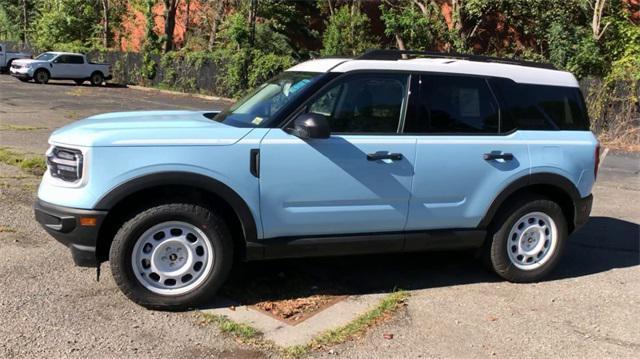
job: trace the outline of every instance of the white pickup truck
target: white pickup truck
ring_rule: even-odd
[[[25,82],[32,79],[37,83],[46,84],[50,79],[67,80],[72,80],[79,85],[88,80],[92,85],[97,86],[112,78],[110,64],[105,64],[93,63],[87,60],[85,55],[77,53],[55,52],[44,52],[34,59],[17,60],[13,61],[10,69],[11,75]]]
[[[7,45],[0,43],[0,72],[4,72],[9,70],[13,61],[19,59],[30,59],[32,54],[24,52],[11,52],[7,51]]]

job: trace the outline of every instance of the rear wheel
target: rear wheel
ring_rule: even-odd
[[[47,84],[50,78],[50,75],[48,71],[43,69],[42,69],[35,71],[34,78],[35,82],[41,84]]]
[[[527,196],[513,202],[502,210],[498,216],[489,234],[490,236],[485,246],[484,259],[485,263],[500,276],[512,282],[533,282],[541,279],[551,272],[559,260],[566,244],[568,233],[566,219],[559,205],[551,200],[541,197],[533,197]]]
[[[91,75],[90,80],[91,84],[94,86],[101,86],[104,81],[104,77],[102,73],[98,72],[95,72]]]
[[[116,282],[125,295],[138,304],[153,309],[178,310],[196,306],[204,303],[213,296],[226,279],[232,264],[233,246],[229,232],[223,220],[211,210],[202,206],[193,204],[167,204],[148,209],[140,213],[123,225],[116,235],[110,250],[110,260],[112,273]]]

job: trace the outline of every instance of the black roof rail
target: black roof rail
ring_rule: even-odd
[[[441,58],[446,58],[473,61],[510,64],[556,70],[557,68],[553,65],[549,63],[542,63],[530,61],[515,59],[494,57],[482,55],[465,54],[449,52],[423,51],[386,49],[384,50],[377,49],[379,50],[370,50],[355,59],[358,60],[387,60],[392,61],[412,57]]]

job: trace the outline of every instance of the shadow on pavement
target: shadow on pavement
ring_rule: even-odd
[[[475,257],[475,251],[434,252],[319,258],[309,258],[245,263],[237,266],[221,293],[244,304],[253,304],[264,301],[301,298],[316,294],[329,295],[344,295],[388,292],[398,288],[412,290],[477,283],[503,281],[499,277],[485,269]],[[624,268],[640,264],[640,225],[622,220],[606,217],[592,217],[584,227],[570,237],[564,256],[549,281],[595,274],[617,268]]]
[[[126,88],[129,87],[125,84],[111,83],[107,83],[102,86],[95,86],[91,85],[88,81],[80,85],[75,84],[73,81],[66,82],[58,82],[56,80],[52,80],[57,82],[52,82],[51,81],[44,85],[33,82],[26,82],[27,84],[45,86],[54,86],[77,87],[81,87],[102,88],[100,87],[109,88]]]

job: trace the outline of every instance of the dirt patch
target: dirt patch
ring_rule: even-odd
[[[265,313],[290,325],[295,325],[309,318],[345,298],[346,296],[341,294],[340,285],[323,278],[316,277],[309,273],[285,270],[281,271],[261,273],[244,273],[234,276],[222,290],[222,294],[243,304]],[[333,288],[332,293],[323,292],[323,288]]]

